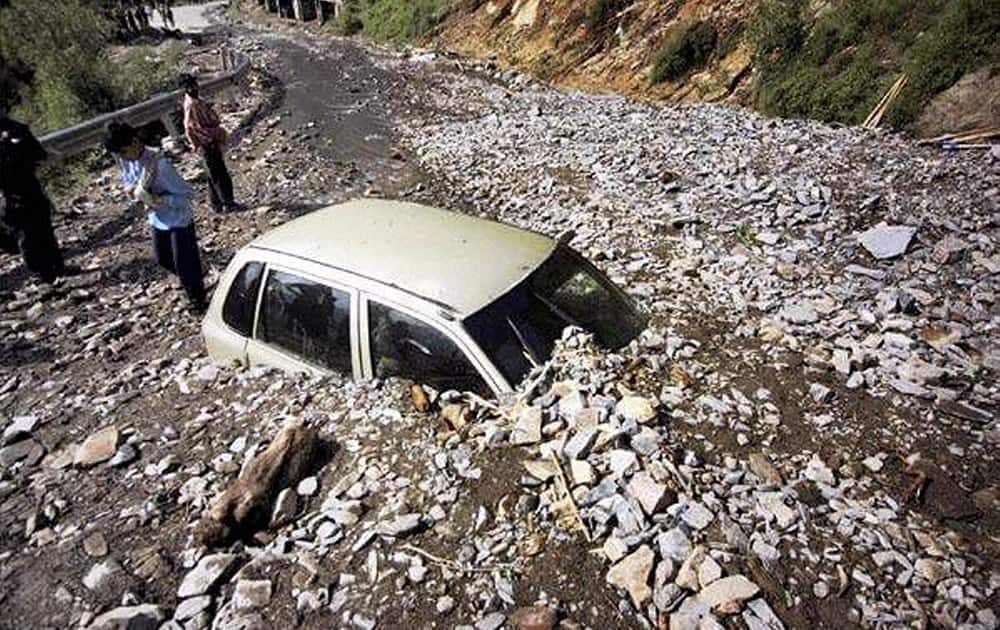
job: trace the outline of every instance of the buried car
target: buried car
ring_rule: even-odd
[[[259,237],[237,253],[222,276],[202,325],[208,352],[217,361],[278,367],[287,371],[336,372],[360,379],[402,377],[437,388],[499,394],[511,391],[533,367],[546,361],[566,326],[577,326],[593,333],[600,344],[614,350],[627,344],[642,331],[647,321],[624,292],[570,247],[540,234],[488,220],[411,203],[366,199],[328,207],[291,221]]]

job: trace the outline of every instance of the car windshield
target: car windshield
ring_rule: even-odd
[[[512,385],[518,384],[533,366],[544,362],[550,357],[555,343],[567,326],[578,326],[594,334],[599,344],[610,349],[620,349],[640,333],[646,322],[628,297],[603,274],[569,248],[561,246],[539,268],[505,295],[462,322],[467,330]]]

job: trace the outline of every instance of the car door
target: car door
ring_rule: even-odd
[[[253,337],[247,345],[247,353],[250,363],[268,365],[287,371],[318,374],[333,372],[352,377],[360,373],[360,361],[357,351],[357,291],[349,287],[279,265],[272,264],[268,266],[261,291]]]
[[[365,295],[361,305],[362,364],[364,373],[371,378],[399,377],[430,386],[440,391],[452,390],[470,391],[481,396],[491,396],[501,389],[489,373],[460,339],[428,318],[398,304]]]
[[[219,360],[228,362],[233,361],[243,364],[247,364],[247,344],[253,333],[254,323],[265,266],[264,262],[257,260],[236,261],[231,282],[227,273],[218,286],[225,288],[226,292],[221,305],[213,304],[211,311],[205,319],[203,332],[209,354]]]

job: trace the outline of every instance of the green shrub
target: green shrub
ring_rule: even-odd
[[[34,83],[21,89],[22,102],[13,113],[33,125],[38,134],[75,123],[89,116],[110,109],[115,103],[114,87],[105,51],[108,27],[91,3],[80,0],[62,0],[58,2],[20,1],[0,8],[0,55],[7,59],[20,60],[34,71]]]
[[[362,18],[362,8],[358,1],[344,3],[335,19],[330,22],[331,26],[336,33],[347,36],[355,35],[363,30],[364,26]]]
[[[414,40],[426,34],[441,22],[451,9],[451,0],[367,0],[362,17],[364,32],[375,39],[403,43]]]
[[[988,0],[843,0],[818,18],[809,33],[803,14],[804,0],[765,0],[748,33],[755,52],[758,103],[763,111],[773,114],[860,124],[896,79],[905,71],[909,82],[886,114],[885,123],[898,129],[912,122],[934,96],[954,84],[964,74],[984,64],[1000,62],[1000,1]]]
[[[683,22],[669,29],[666,39],[656,54],[651,80],[652,85],[668,80],[674,80],[680,78],[692,69],[702,66],[709,58],[715,46],[718,35],[715,27],[706,22]]]
[[[804,18],[804,13],[808,0],[765,0],[760,6],[748,28],[748,38],[755,52],[755,61],[758,66],[765,65],[786,60],[794,56],[800,49],[806,38],[807,30]]]
[[[115,62],[115,91],[118,102],[122,105],[132,104],[146,99],[158,93],[176,89],[178,77],[183,71],[183,45],[177,42],[167,42],[159,46],[137,46],[129,48],[122,57]]]

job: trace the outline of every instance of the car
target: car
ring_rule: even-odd
[[[358,379],[400,377],[435,388],[498,395],[512,391],[533,368],[547,361],[567,325],[591,331],[599,344],[615,350],[630,343],[646,326],[647,319],[622,290],[565,243],[524,229],[460,213],[404,202],[363,198],[315,211],[267,232],[237,252],[222,276],[201,326],[209,355],[218,362],[270,366],[291,372],[340,373]]]

